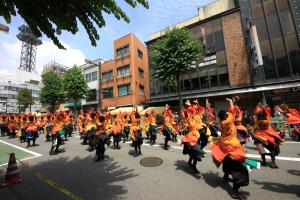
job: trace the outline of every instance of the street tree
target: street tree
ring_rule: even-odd
[[[203,51],[203,46],[201,42],[192,36],[187,29],[183,28],[180,29],[176,28],[171,28],[173,29],[168,29],[163,37],[157,41],[153,48],[153,51],[150,56],[153,65],[154,71],[152,78],[156,80],[160,81],[167,85],[172,86],[176,86],[179,98],[179,106],[181,110],[183,105],[182,98],[182,89],[180,85],[180,75],[187,73],[192,69],[193,62],[197,60]]]
[[[31,90],[30,90],[26,88],[20,88],[17,93],[17,99],[19,107],[19,111],[25,112],[28,107],[30,107],[30,112],[31,110],[31,105],[35,104],[34,103],[34,99],[33,99]]]
[[[85,99],[89,92],[88,88],[87,83],[83,74],[81,70],[75,64],[74,66],[66,71],[64,75],[63,82],[63,87],[67,101],[73,103],[74,105],[74,110],[76,113],[76,104],[80,102],[83,99]]]
[[[64,47],[59,40],[58,37],[64,30],[75,34],[79,31],[78,22],[82,24],[86,31],[91,42],[92,46],[96,46],[96,42],[100,37],[96,28],[101,28],[105,26],[104,13],[113,14],[118,20],[122,19],[129,23],[130,19],[117,3],[115,0],[86,0],[82,1],[66,0],[63,1],[59,0],[28,0],[24,1],[16,0],[2,0],[0,3],[0,15],[5,19],[7,23],[11,23],[11,16],[16,16],[17,12],[25,21],[36,36],[39,37],[44,34],[54,42],[59,48],[64,49]],[[133,8],[140,4],[146,8],[150,7],[147,0],[123,0]]]
[[[56,73],[52,71],[51,71],[42,76],[42,81],[43,87],[41,88],[40,95],[40,102],[44,104],[49,105],[50,107],[51,112],[54,112],[55,106],[63,102],[64,101],[63,82],[61,77]]]

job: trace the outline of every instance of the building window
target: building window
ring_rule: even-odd
[[[218,76],[217,69],[215,66],[212,66],[208,68],[208,72],[210,83],[210,87],[218,87],[219,83],[218,85],[218,79],[217,74]]]
[[[91,73],[92,75],[92,80],[90,81],[96,81],[97,79],[97,72],[93,72]]]
[[[225,86],[229,86],[229,80],[227,66],[220,66],[219,68],[218,66],[218,71],[219,83],[220,87]]]
[[[139,85],[139,93],[141,96],[145,96],[145,92],[144,87],[143,85]]]
[[[137,69],[139,70],[139,76],[142,78],[144,78],[144,72],[141,68]]]
[[[139,49],[137,50],[138,54],[138,57],[142,59],[143,59],[143,52]]]
[[[187,79],[183,81],[184,85],[184,91],[188,91],[191,90],[191,84],[190,79]]]
[[[96,89],[93,89],[89,90],[86,100],[88,102],[96,101],[97,97],[97,90]]]
[[[113,71],[109,71],[109,72],[102,73],[102,81],[106,81],[113,80]]]
[[[87,83],[91,82],[92,79],[91,74],[91,73],[87,74],[86,75],[86,81]]]
[[[129,45],[126,45],[126,46],[118,48],[116,51],[117,57],[121,57],[129,55]]]
[[[130,85],[121,85],[123,86],[118,86],[118,96],[125,96],[130,94]]]
[[[105,88],[107,89],[103,89],[103,98],[105,99],[109,98],[113,98],[113,88]]]
[[[130,65],[125,65],[127,66],[119,67],[117,70],[117,74],[118,78],[125,77],[130,75]]]

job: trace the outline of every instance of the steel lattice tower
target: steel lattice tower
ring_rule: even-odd
[[[30,28],[26,25],[22,25],[19,29],[20,33],[17,36],[17,37],[21,42],[22,40],[22,45],[20,61],[20,65],[18,69],[20,69],[29,72],[36,72],[35,66],[36,64],[36,46],[41,45],[42,43],[42,41],[36,37],[35,37]]]

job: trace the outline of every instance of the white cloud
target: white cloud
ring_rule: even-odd
[[[65,65],[69,67],[75,64],[78,65],[84,64],[85,55],[78,49],[73,48],[69,45],[63,42],[62,43],[67,50],[62,50],[57,48],[51,41],[47,40],[43,40],[43,44],[37,47],[36,64],[37,73],[41,73],[44,65],[53,60],[54,60],[60,64]],[[0,63],[0,77],[3,75],[7,75],[17,69],[20,63],[21,45],[23,44],[19,41],[11,42],[1,42],[0,46],[2,51],[0,57],[1,62]]]

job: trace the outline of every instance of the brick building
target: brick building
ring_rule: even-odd
[[[100,68],[100,72],[101,76],[99,89],[100,87],[102,92],[101,99],[101,103],[100,108],[105,109],[115,107],[119,107],[145,104],[148,97],[149,99],[148,60],[148,54],[146,46],[133,34],[128,34],[114,41],[114,59],[103,63]]]
[[[181,84],[184,99],[199,99],[203,105],[206,97],[215,104],[216,110],[224,109],[227,104],[224,99],[233,95],[237,95],[241,96],[241,106],[247,109],[251,109],[265,96],[269,105],[274,105],[283,101],[292,106],[300,107],[299,95],[300,77],[299,71],[300,67],[299,31],[300,25],[296,23],[296,19],[300,18],[295,1],[291,0],[219,0],[198,9],[198,15],[175,25],[177,27],[187,27],[193,36],[203,42],[205,50],[203,55],[194,63],[194,70],[186,73],[181,76]],[[150,98],[147,102],[151,105],[162,105],[166,103],[174,106],[178,106],[178,96],[176,91],[176,87],[170,87],[160,82],[155,81],[150,81]],[[150,55],[155,42],[164,35],[165,29],[151,35],[149,39],[146,43]],[[149,72],[151,78],[153,67],[150,60],[149,65]],[[254,45],[253,41],[257,41],[258,45]],[[254,26],[257,30],[253,34]],[[258,62],[261,57],[262,63]]]

